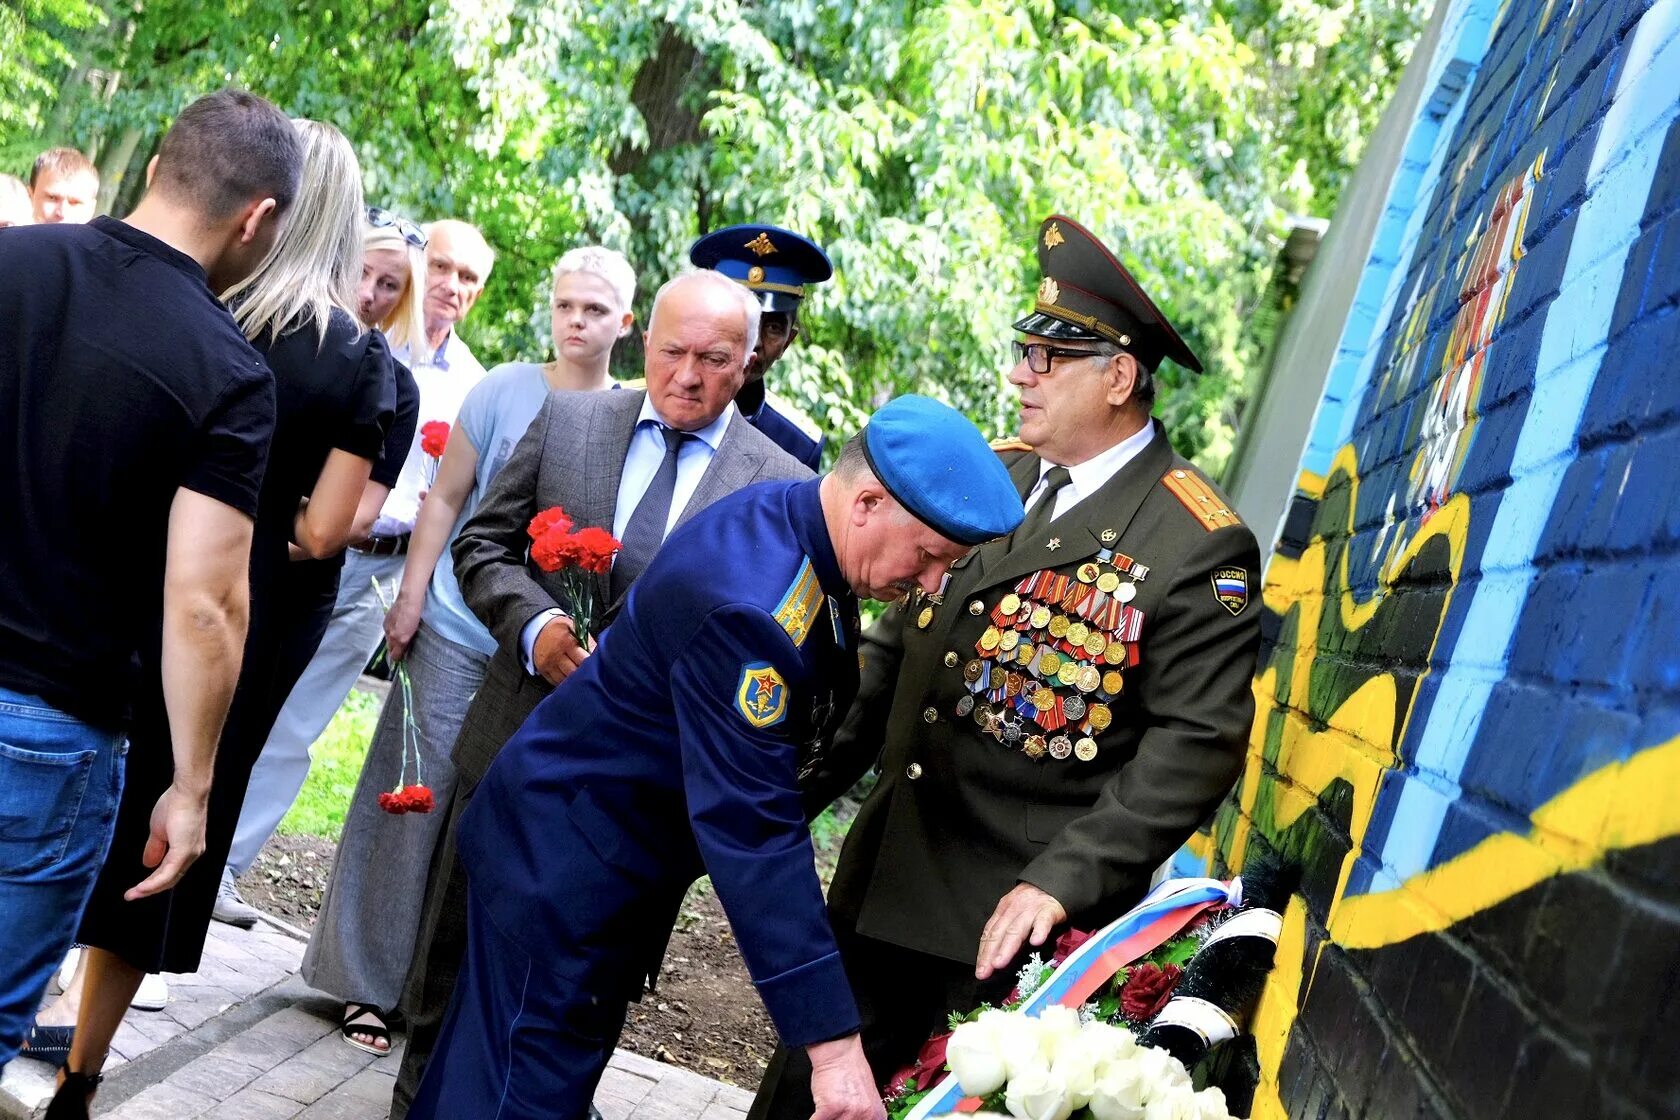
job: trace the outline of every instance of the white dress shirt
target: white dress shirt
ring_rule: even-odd
[[[1081,500],[1100,489],[1124,466],[1138,455],[1153,438],[1153,423],[1147,423],[1140,431],[1084,462],[1066,467],[1071,480],[1055,495],[1056,505],[1052,511],[1052,520],[1063,515]],[[1023,504],[1028,511],[1042,497],[1045,477],[1056,464],[1041,459],[1039,478]]]
[[[614,536],[620,540],[636,507],[657,473],[666,453],[666,443],[660,429],[665,423],[654,408],[651,398],[645,398],[628,446],[616,499],[612,530]],[[732,401],[712,424],[689,434],[695,437],[684,442],[678,453],[677,473],[664,535],[668,535],[695,492],[702,477],[721,443],[728,426],[737,410]],[[538,634],[549,621],[566,613],[558,608],[550,608],[532,617],[521,630],[522,657],[527,672],[538,675],[534,663],[534,644]]]
[[[412,530],[417,519],[422,490],[425,485],[425,455],[421,448],[422,429],[427,422],[440,421],[454,426],[461,405],[469,391],[485,376],[485,370],[458,335],[451,331],[435,351],[418,362],[411,361],[409,346],[393,348],[393,358],[410,366],[420,394],[420,404],[414,437],[396,483],[381,508],[372,530],[373,536],[398,536]]]

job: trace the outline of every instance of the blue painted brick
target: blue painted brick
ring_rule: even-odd
[[[1651,239],[1651,249],[1647,262],[1648,269],[1642,278],[1642,297],[1639,314],[1648,315],[1661,311],[1670,313],[1680,301],[1680,209],[1670,213],[1645,235]],[[1673,368],[1680,365],[1680,354],[1656,355],[1658,361],[1667,360]],[[1676,154],[1676,164],[1680,167],[1680,154]]]

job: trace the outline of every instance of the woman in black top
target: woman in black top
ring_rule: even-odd
[[[139,980],[148,971],[193,972],[199,964],[220,876],[252,766],[287,692],[319,642],[338,573],[331,565],[292,563],[291,555],[321,560],[338,555],[349,540],[358,503],[384,445],[395,407],[397,384],[383,336],[362,330],[350,313],[361,263],[362,198],[359,167],[346,139],[332,127],[301,120],[297,124],[306,152],[303,180],[289,221],[274,250],[247,282],[225,294],[245,334],[265,354],[276,379],[276,429],[259,499],[252,549],[250,624],[241,674],[217,755],[203,852],[174,889],[130,903],[123,895],[150,874],[136,857],[150,838],[162,848],[162,822],[150,819],[171,779],[168,733],[155,654],[145,667],[151,693],[138,704],[132,727],[130,765],[111,850],[78,932],[90,958],[69,1066],[84,1073],[99,1069]],[[86,1101],[59,1100],[54,1115],[82,1116]]]

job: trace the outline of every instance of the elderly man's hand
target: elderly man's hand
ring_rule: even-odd
[[[1019,883],[1001,899],[982,931],[978,950],[975,974],[977,979],[985,980],[998,970],[1007,967],[1028,941],[1035,946],[1043,945],[1053,927],[1067,919],[1066,909],[1050,894],[1028,883]]]
[[[857,1033],[839,1039],[811,1045],[806,1048],[812,1064],[811,1088],[815,1109],[810,1120],[885,1120],[885,1111]]]
[[[532,648],[532,661],[538,673],[551,685],[557,686],[580,666],[591,650],[578,642],[573,619],[564,615],[551,619],[539,632]]]

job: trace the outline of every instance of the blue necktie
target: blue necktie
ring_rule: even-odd
[[[664,457],[626,525],[621,542],[621,549],[612,567],[610,585],[612,599],[617,600],[637,577],[646,569],[663,540],[669,518],[675,487],[680,449],[693,434],[661,425],[660,430],[666,445]]]

